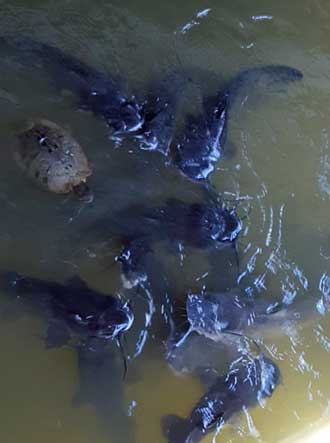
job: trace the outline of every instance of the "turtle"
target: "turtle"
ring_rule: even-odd
[[[18,165],[26,174],[33,181],[42,188],[51,192],[58,194],[66,194],[74,191],[80,199],[92,201],[92,193],[86,183],[86,179],[93,173],[89,162],[81,146],[69,132],[54,122],[41,118],[27,121],[26,129],[17,134],[17,142],[15,145],[14,156]]]

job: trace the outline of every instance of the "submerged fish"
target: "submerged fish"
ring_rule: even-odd
[[[122,365],[118,353],[114,347],[114,343],[97,338],[90,338],[77,345],[79,380],[79,386],[73,402],[76,407],[82,406],[86,404],[91,405],[94,409],[102,424],[106,433],[110,434],[110,441],[115,442],[118,434],[120,436],[120,441],[132,441],[129,419],[127,415],[127,406],[124,400],[124,389],[122,375]]]
[[[122,273],[121,276],[124,288],[130,289],[134,287],[145,283],[148,279],[147,270],[147,266],[146,262],[148,253],[149,254],[153,252],[147,241],[137,239],[124,246],[121,252],[115,259],[117,262],[121,263],[121,269]]]
[[[203,439],[208,432],[219,432],[223,425],[234,416],[247,408],[256,406],[260,402],[266,398],[271,396],[281,380],[280,370],[277,365],[263,354],[260,354],[254,358],[242,357],[231,363],[228,373],[226,375],[218,377],[208,391],[201,398],[186,419],[181,418],[173,415],[168,416],[163,419],[163,427],[164,433],[167,438],[168,443],[197,443]]]
[[[221,205],[214,202],[209,203],[197,203],[189,204],[177,199],[169,199],[164,206],[151,208],[145,207],[132,207],[116,214],[110,220],[102,221],[102,225],[106,224],[105,228],[109,233],[118,234],[122,239],[131,243],[136,240],[139,242],[143,241],[150,244],[153,241],[168,241],[173,244],[182,244],[200,249],[215,248],[220,248],[226,245],[234,243],[241,230],[242,225],[234,210],[226,209]]]
[[[172,72],[151,84],[146,97],[139,99],[135,96],[126,94],[123,80],[108,73],[99,71],[86,63],[54,46],[27,38],[4,37],[0,38],[0,50],[1,54],[17,57],[19,62],[45,69],[58,88],[69,90],[78,97],[80,108],[91,111],[97,116],[105,120],[111,131],[110,135],[113,140],[120,142],[124,135],[129,135],[138,141],[140,148],[144,150],[156,150],[166,155],[168,154],[175,124],[175,120],[178,84],[179,77]]]
[[[144,122],[142,126],[133,136],[140,141],[139,145],[142,150],[157,151],[166,156],[170,154],[170,148],[174,133],[176,112],[178,97],[177,91],[182,87],[182,79],[173,72],[169,72],[161,79],[152,83],[148,92],[146,99],[143,100],[143,108]]]
[[[197,116],[189,115],[186,120],[186,123],[182,132],[173,142],[174,162],[185,176],[195,180],[203,180],[207,179],[214,169],[222,154],[226,140],[228,122],[233,104],[244,89],[257,91],[261,86],[267,90],[277,87],[282,87],[294,82],[302,79],[303,75],[299,70],[287,66],[275,65],[270,65],[248,69],[238,74],[221,92],[214,96],[205,98],[203,105],[203,112]]]
[[[189,375],[199,378],[208,388],[224,369],[228,361],[233,361],[239,354],[238,350],[225,346],[222,342],[217,342],[200,334],[191,334],[183,341],[178,345],[177,329],[172,327],[170,336],[166,342],[166,360],[170,367],[177,376],[182,376]]]
[[[187,204],[181,201],[174,199],[167,201],[167,205],[163,210],[163,216],[162,221],[167,237],[177,242],[181,242],[190,246],[202,249],[210,247],[219,247],[234,242],[241,230],[241,223],[234,210],[227,209],[216,203],[201,203]]]
[[[134,317],[130,307],[115,297],[98,292],[88,287],[79,277],[75,277],[63,284],[55,283],[24,276],[14,272],[0,272],[0,287],[19,298],[30,302],[36,307],[47,317],[48,325],[46,342],[48,347],[58,347],[67,344],[73,338],[83,339],[93,337],[105,340],[117,337],[131,327]]]
[[[91,111],[96,115],[104,119],[111,130],[111,136],[116,139],[120,138],[123,134],[133,132],[141,128],[144,122],[142,107],[133,96],[126,95],[121,81],[107,73],[101,72],[73,56],[66,53],[59,48],[24,37],[0,37],[0,51],[2,55],[15,56],[21,63],[44,68],[54,81],[58,88],[67,89],[78,96],[80,107]]]
[[[269,300],[259,299],[253,299],[241,294],[238,290],[233,290],[226,293],[212,293],[188,294],[186,305],[187,317],[190,327],[186,335],[193,331],[203,335],[216,341],[221,341],[228,344],[232,341],[236,344],[240,336],[246,335],[252,338],[265,337],[267,334],[273,336],[276,330],[282,332],[286,331],[291,332],[292,326],[312,315],[317,313],[315,303],[310,297],[301,302],[288,305],[277,302],[272,304]]]
[[[241,229],[241,224],[235,212],[224,208],[214,203],[202,203],[188,204],[180,200],[169,199],[164,206],[151,208],[140,206],[131,207],[93,225],[89,230],[103,236],[118,237],[123,249],[116,259],[121,265],[123,286],[129,289],[137,286],[143,289],[150,301],[156,293],[161,304],[168,305],[169,298],[168,281],[162,271],[162,267],[153,251],[153,244],[157,242],[164,242],[180,251],[186,246],[201,249],[220,249],[228,245],[233,246]]]
[[[147,332],[153,324],[153,333],[156,327],[158,339],[166,339],[168,334],[168,328],[169,320],[172,310],[173,298],[172,300],[173,289],[167,277],[162,264],[158,259],[157,255],[147,242],[138,239],[124,245],[120,255],[116,257],[116,260],[121,263],[121,277],[124,287],[129,289],[135,288],[134,303],[139,298],[145,306],[143,310],[144,315],[142,321],[140,333],[141,340],[147,337]],[[137,355],[141,352],[145,342],[137,345]],[[136,318],[135,327],[138,323],[138,318]]]
[[[166,155],[171,152],[173,162],[183,174],[194,180],[205,180],[213,170],[222,153],[226,137],[228,121],[233,104],[244,89],[258,90],[262,87],[268,89],[285,86],[302,78],[302,73],[296,69],[287,66],[275,65],[265,66],[248,69],[240,73],[217,94],[203,99],[203,111],[197,116],[188,115],[182,132],[174,136],[175,119],[178,97],[184,83],[183,79],[171,73],[153,85],[146,98],[139,100],[133,95],[126,94],[122,79],[96,69],[56,47],[24,37],[1,37],[0,38],[0,51],[3,56],[13,56],[26,65],[44,68],[59,88],[69,90],[78,96],[80,107],[91,111],[105,121],[111,130],[111,138],[120,143],[125,134],[130,134],[138,140],[141,148],[147,150],[156,150]]]
[[[47,318],[48,324],[46,343],[48,348],[59,347],[71,343],[78,352],[79,390],[73,399],[76,406],[85,403],[91,404],[109,432],[109,426],[113,429],[120,420],[124,420],[126,415],[124,405],[120,403],[123,397],[122,388],[122,364],[119,360],[120,354],[115,352],[115,346],[121,345],[120,339],[123,333],[130,329],[134,318],[133,313],[128,305],[112,295],[108,295],[95,291],[87,286],[79,277],[75,277],[63,284],[45,281],[20,275],[15,272],[0,272],[0,287],[22,301],[26,300],[39,310]],[[117,344],[112,340],[116,338]]]

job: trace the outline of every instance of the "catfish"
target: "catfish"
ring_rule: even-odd
[[[56,88],[60,90],[67,89],[77,98],[79,108],[90,111],[96,116],[102,118],[110,129],[110,137],[118,141],[122,139],[123,134],[134,132],[142,127],[144,121],[142,105],[138,103],[135,97],[126,93],[122,79],[107,72],[99,71],[76,57],[63,51],[55,46],[34,40],[28,37],[1,36],[0,41],[0,49],[2,56],[15,57],[21,64],[43,69],[50,77]]]
[[[115,214],[108,219],[105,218],[100,222],[92,226],[93,230],[103,234],[116,235],[121,238],[123,244],[135,241],[151,246],[154,241],[165,241],[173,245],[182,245],[200,249],[220,249],[228,245],[233,245],[242,229],[242,225],[234,209],[227,209],[222,205],[213,201],[205,202],[187,203],[178,199],[167,199],[165,204],[159,207],[137,206],[130,207]]]
[[[288,304],[279,301],[273,302],[269,300],[260,298],[254,299],[247,296],[237,289],[223,293],[210,293],[188,294],[186,304],[187,319],[190,325],[189,329],[180,341],[184,340],[185,336],[194,331],[211,339],[228,345],[237,344],[244,335],[254,339],[272,337],[279,333],[292,333],[293,327],[317,314],[316,301],[311,297]]]
[[[206,393],[200,399],[192,410],[187,418],[181,418],[174,415],[170,415],[163,418],[162,423],[163,431],[168,443],[198,443],[210,432],[218,433],[226,422],[234,417],[241,412],[248,408],[254,407],[263,402],[267,398],[271,397],[281,381],[281,375],[280,370],[276,364],[262,353],[252,358],[247,356],[242,356],[230,364],[228,372],[224,375],[217,378],[213,384]]]
[[[267,65],[248,69],[239,73],[222,88],[218,93],[203,97],[202,111],[197,115],[187,115],[183,130],[174,138],[172,147],[173,155],[173,161],[182,173],[190,179],[198,181],[204,181],[208,179],[223,154],[226,142],[229,122],[233,105],[244,92],[258,91],[262,88],[269,90],[278,90],[302,79],[304,75],[297,69],[282,65]]]
[[[143,111],[144,121],[142,126],[132,136],[139,141],[139,146],[142,150],[153,151],[158,151],[166,157],[170,156],[170,150],[176,126],[176,120],[179,97],[177,91],[183,88],[183,78],[174,71],[170,70],[164,74],[161,78],[152,81],[148,86],[148,91],[146,97],[143,101]]]
[[[78,370],[79,376],[78,389],[73,399],[73,405],[78,408],[87,405],[92,407],[106,433],[110,436],[110,441],[115,442],[120,434],[121,441],[132,441],[131,426],[127,413],[128,405],[126,405],[124,391],[124,381],[122,375],[122,365],[117,350],[113,341],[106,340],[96,337],[88,337],[83,341],[79,342],[76,346]]]
[[[77,275],[63,284],[25,276],[12,271],[1,271],[0,276],[0,287],[18,299],[31,303],[35,307],[46,317],[48,324],[46,342],[48,348],[60,347],[70,343],[70,339],[78,339],[78,342],[85,339],[94,337],[105,340],[119,338],[121,334],[129,330],[134,320],[134,315],[129,305],[113,295],[109,295],[93,290],[82,280]]]

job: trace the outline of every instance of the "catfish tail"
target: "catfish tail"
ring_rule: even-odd
[[[260,66],[245,70],[239,73],[234,79],[229,82],[221,96],[226,98],[227,111],[229,111],[232,106],[235,102],[239,95],[243,95],[245,91],[257,91],[264,90],[268,92],[281,92],[292,83],[302,80],[303,76],[302,72],[295,68],[284,65],[267,65],[265,66]]]
[[[41,285],[39,280],[25,277],[21,275],[14,271],[0,271],[0,288],[6,292],[13,293],[19,296],[26,293],[30,293],[36,291],[36,292],[40,291],[42,285]]]
[[[0,48],[1,52],[16,57],[24,64],[28,63],[32,65],[42,66],[44,68],[62,69],[63,73],[75,75],[76,85],[70,83],[70,86],[75,88],[89,85],[92,82],[97,78],[100,78],[100,73],[75,57],[67,54],[54,46],[33,40],[29,38],[8,37],[0,36]]]

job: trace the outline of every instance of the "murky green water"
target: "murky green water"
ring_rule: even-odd
[[[309,297],[327,302],[330,292],[330,230],[328,220],[330,192],[330,137],[328,91],[330,87],[329,32],[330,3],[326,1],[226,1],[152,2],[148,0],[128,1],[0,1],[0,34],[21,34],[56,45],[97,67],[125,76],[131,88],[143,90],[149,81],[159,76],[170,67],[193,80],[191,90],[209,92],[243,68],[270,63],[288,64],[304,72],[304,81],[291,87],[288,93],[271,93],[252,91],[236,104],[229,128],[229,140],[233,155],[222,161],[212,179],[215,186],[229,199],[238,200],[240,215],[247,214],[239,246],[240,262],[240,286],[256,295],[276,300]],[[176,196],[191,201],[200,197],[200,189],[184,180],[174,168],[164,166],[161,156],[132,151],[128,143],[122,150],[115,150],[102,123],[89,113],[78,111],[69,94],[58,95],[42,71],[15,66],[1,59],[0,110],[1,114],[0,195],[2,210],[0,237],[0,266],[43,278],[61,281],[77,272],[94,287],[109,292],[123,292],[117,267],[111,265],[118,249],[109,239],[81,234],[86,223],[93,219],[105,220],[113,209],[144,201],[161,202],[165,197]],[[113,416],[106,424],[91,406],[74,407],[72,400],[78,388],[77,356],[74,349],[44,350],[45,322],[29,310],[14,309],[3,294],[0,328],[1,357],[0,400],[1,421],[0,440],[7,443],[33,442],[94,443],[131,441],[153,443],[164,441],[160,425],[161,417],[168,413],[187,414],[203,391],[197,379],[175,376],[166,364],[164,343],[157,339],[157,322],[142,354],[131,362],[127,381],[123,384],[117,370],[108,377],[113,386]],[[282,370],[283,383],[264,407],[251,410],[253,427],[244,416],[224,428],[217,442],[303,442],[313,424],[317,429],[329,420],[330,386],[328,375],[330,342],[329,316],[311,315],[291,339],[282,329],[265,338],[265,345]],[[70,198],[53,196],[37,189],[20,174],[12,159],[13,135],[25,117],[42,116],[67,127],[86,149],[95,171],[90,183],[96,192],[93,206],[85,206]],[[182,270],[171,273],[176,294],[202,286],[196,279],[206,271],[205,254],[191,251]],[[234,283],[231,271],[219,268],[221,290]],[[128,339],[129,351],[133,354],[136,329]],[[208,14],[198,18],[196,14],[209,8]],[[193,106],[187,94],[187,106]]]

